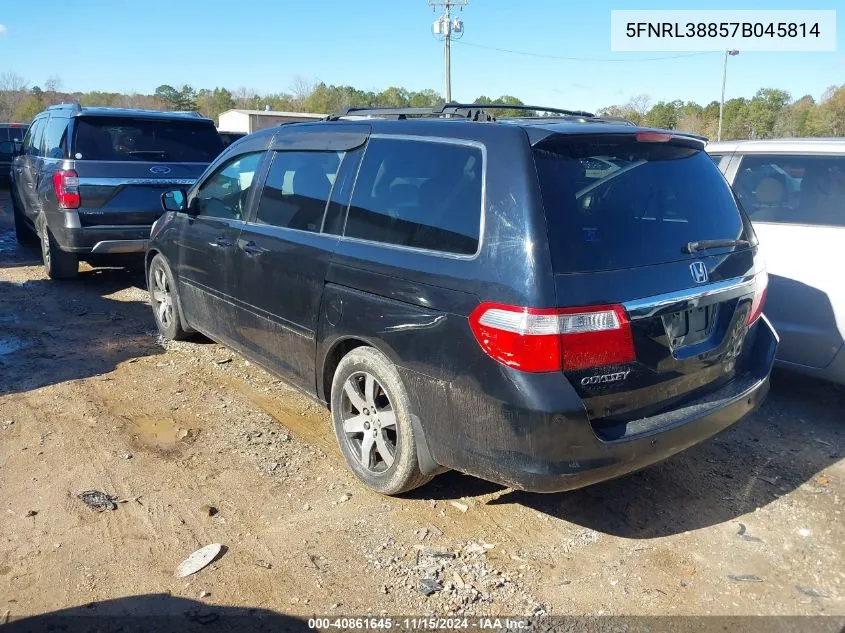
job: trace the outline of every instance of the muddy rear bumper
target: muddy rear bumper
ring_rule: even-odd
[[[762,317],[755,327],[756,333],[746,371],[718,390],[655,416],[627,422],[625,432],[612,441],[603,440],[591,425],[580,399],[562,377],[548,374],[510,375],[511,389],[504,380],[485,395],[479,395],[478,383],[439,385],[420,379],[410,385],[424,428],[428,450],[438,464],[518,489],[539,492],[554,492],[575,489],[624,475],[656,463],[705,440],[733,425],[761,405],[769,389],[769,378],[777,346],[777,336],[767,320]]]

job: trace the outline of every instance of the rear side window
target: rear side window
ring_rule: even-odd
[[[313,232],[320,232],[327,202],[344,153],[334,152],[289,152],[281,151],[274,154],[268,175],[261,196],[256,216],[257,223]]]
[[[66,143],[68,118],[51,118],[46,126],[44,136],[44,149],[46,158],[64,158],[66,151]]]
[[[753,239],[753,233],[741,214],[729,187],[716,166],[704,151],[662,143],[642,143],[616,138],[610,140],[592,139],[558,143],[546,149],[535,149],[535,160],[539,177],[554,267],[557,272],[583,272],[643,266],[685,259],[683,248],[691,241],[718,239]]]
[[[348,215],[344,234],[349,237],[395,245],[467,255],[477,252],[480,231],[483,170],[482,151],[478,147],[453,143],[374,138],[369,142],[363,159]]]
[[[77,119],[73,152],[75,159],[118,161],[193,162],[210,162],[223,150],[223,144],[214,126],[209,122],[156,119],[135,119],[127,117],[83,117]]]
[[[39,156],[41,152],[41,147],[43,136],[43,131],[45,123],[45,119],[39,119],[32,124],[26,136],[24,146],[24,152],[26,155]]]
[[[743,156],[734,183],[734,190],[752,221],[776,223],[834,226],[845,226],[845,156],[812,156],[758,155]]]

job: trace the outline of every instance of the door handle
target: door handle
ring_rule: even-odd
[[[220,236],[222,237],[217,237],[216,241],[216,245],[220,247],[228,248],[233,246],[234,244],[233,240],[227,238]]]
[[[260,254],[265,250],[260,247],[253,241],[250,241],[245,243],[239,244],[241,249],[248,254],[253,255]]]

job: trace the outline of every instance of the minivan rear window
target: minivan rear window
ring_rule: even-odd
[[[118,161],[179,162],[210,162],[223,150],[223,144],[212,122],[196,121],[183,121],[160,119],[136,119],[125,117],[79,117],[77,121],[72,156],[77,159]]]
[[[689,242],[718,239],[754,239],[750,225],[740,212],[730,189],[717,167],[704,151],[665,143],[638,142],[617,137],[610,140],[574,139],[535,149],[535,158],[546,216],[553,266],[557,272],[586,272],[652,265],[689,258],[682,250]]]

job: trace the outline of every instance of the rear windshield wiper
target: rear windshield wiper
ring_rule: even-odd
[[[712,240],[691,241],[687,243],[682,250],[682,252],[693,254],[699,251],[713,248],[737,246],[744,247],[750,246],[750,242],[748,240],[740,239],[716,239]]]

